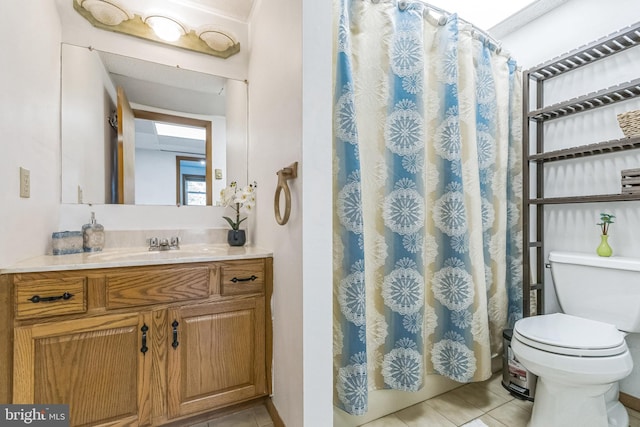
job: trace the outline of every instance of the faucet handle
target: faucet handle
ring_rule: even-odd
[[[172,247],[179,248],[179,244],[180,240],[179,237],[175,236],[170,238],[170,246]]]
[[[149,248],[151,249],[159,247],[158,237],[152,237],[148,239],[149,244]]]

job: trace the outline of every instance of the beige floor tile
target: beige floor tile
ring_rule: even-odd
[[[521,407],[521,408],[526,410],[529,414],[531,414],[533,407],[533,402],[516,398],[515,398],[510,402],[517,406]]]
[[[426,401],[426,404],[430,406],[453,423],[457,425],[461,425],[483,415],[483,411],[474,407],[451,392],[449,392]]]
[[[629,421],[630,427],[640,427],[640,412],[634,410],[630,408],[626,408],[629,415]]]
[[[426,404],[426,402],[422,402],[395,413],[401,421],[410,427],[422,427],[426,426],[441,427],[454,427],[457,425],[450,421],[444,416],[438,412],[432,407]]]
[[[223,417],[218,419],[209,421],[208,427],[258,427],[252,410],[246,410],[241,412]]]
[[[252,408],[258,427],[266,427],[273,424],[273,422],[265,406],[261,405]]]
[[[507,402],[507,398],[499,395],[490,390],[483,384],[474,383],[469,384],[454,390],[450,392],[456,396],[467,402],[471,405],[485,412],[487,412]]]
[[[488,415],[510,427],[526,427],[527,424],[530,418],[530,413],[513,402],[509,402],[501,406],[488,412]]]
[[[375,420],[361,426],[362,427],[407,427],[407,424],[400,420],[395,414],[392,414],[376,420]]]
[[[494,374],[490,379],[482,383],[476,383],[479,384],[484,384],[487,389],[493,392],[507,400],[512,400],[515,398],[502,386],[502,374],[503,373],[499,372]]]
[[[489,415],[486,414],[479,418],[479,419],[485,423],[488,427],[511,427],[501,422],[494,418]]]

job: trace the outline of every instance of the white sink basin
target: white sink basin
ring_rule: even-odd
[[[126,248],[109,250],[102,252],[91,253],[86,256],[89,261],[102,262],[132,260],[166,260],[215,257],[229,254],[229,246],[225,245],[214,245],[196,244],[194,245],[185,245],[179,249],[175,249],[162,251],[150,251],[146,248]]]

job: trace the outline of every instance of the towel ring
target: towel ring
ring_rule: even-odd
[[[276,187],[274,202],[274,209],[276,221],[280,225],[285,225],[288,221],[291,209],[291,195],[287,180],[297,178],[297,170],[298,162],[295,162],[289,166],[284,168],[277,172],[278,180],[277,189]],[[281,216],[280,209],[280,196],[282,192],[284,192],[285,198],[285,207],[284,216]]]

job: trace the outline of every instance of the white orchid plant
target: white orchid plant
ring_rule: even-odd
[[[246,217],[241,219],[240,216],[241,212],[248,214],[255,208],[255,198],[257,186],[256,181],[240,189],[235,181],[221,191],[221,202],[223,206],[227,207],[231,206],[235,212],[235,222],[232,218],[225,216],[223,217],[229,224],[233,230],[238,230],[242,222],[248,218]]]

